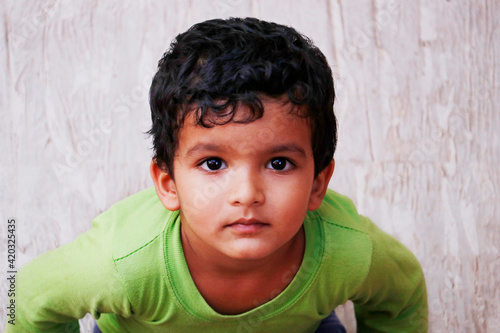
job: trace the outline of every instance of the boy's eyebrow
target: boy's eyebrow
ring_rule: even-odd
[[[307,154],[303,148],[298,145],[294,143],[288,144],[282,144],[273,146],[268,149],[268,153],[273,154],[290,152],[288,153],[296,153],[302,155],[303,157],[307,157]],[[195,154],[209,151],[212,152],[224,151],[225,149],[224,147],[216,144],[210,143],[201,143],[203,144],[198,144],[193,147],[189,148],[186,153],[186,157]]]
[[[215,144],[209,143],[205,143],[201,144],[198,144],[188,149],[185,155],[188,156],[201,152],[212,151],[219,151],[223,150],[220,146]]]
[[[293,143],[289,144],[285,144],[273,146],[269,151],[271,154],[287,152],[293,153],[297,153],[304,156],[304,157],[308,157],[304,149],[298,145]]]

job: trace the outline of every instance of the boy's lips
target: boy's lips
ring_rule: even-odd
[[[267,223],[262,222],[256,219],[240,219],[238,220],[233,222],[225,226],[237,232],[244,233],[254,233],[260,231],[261,229],[269,226],[269,224]]]

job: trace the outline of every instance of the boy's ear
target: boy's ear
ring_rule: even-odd
[[[320,206],[323,199],[325,195],[331,178],[335,167],[335,160],[332,158],[332,162],[319,173],[314,180],[310,197],[309,202],[308,209],[309,211],[316,210]]]
[[[150,167],[150,171],[154,184],[157,194],[163,204],[167,209],[171,211],[175,211],[180,208],[180,204],[177,192],[175,183],[172,177],[167,173],[160,168],[154,160],[153,160]]]

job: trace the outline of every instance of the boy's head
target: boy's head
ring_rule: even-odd
[[[336,145],[337,136],[336,121],[333,110],[334,94],[332,74],[325,57],[308,39],[289,27],[252,18],[232,18],[226,20],[218,19],[206,21],[195,25],[185,32],[177,36],[170,48],[161,59],[150,90],[150,100],[153,124],[150,132],[153,136],[156,163],[166,172],[174,176],[173,163],[175,153],[178,147],[179,131],[188,115],[193,113],[196,123],[204,127],[218,126],[232,121],[246,123],[261,118],[264,112],[263,99],[270,97],[292,103],[291,112],[296,112],[297,116],[307,118],[311,128],[315,176],[331,162]],[[251,112],[236,116],[237,111],[242,104]]]

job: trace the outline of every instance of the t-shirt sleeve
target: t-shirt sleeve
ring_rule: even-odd
[[[428,314],[426,285],[422,269],[418,261],[410,251],[395,239],[382,231],[367,218],[361,217],[369,226],[369,230],[372,240],[372,259],[368,274],[364,282],[352,299],[355,308],[358,332],[428,332]]]
[[[23,266],[19,271],[16,278],[15,313],[14,325],[6,323],[6,332],[78,332],[78,320],[90,313],[95,319],[99,318],[101,313],[113,313],[126,317],[130,317],[132,309],[124,290],[118,278],[111,252],[111,223],[100,223],[99,216],[94,222],[91,230],[81,235],[74,241],[57,249],[45,253]]]

